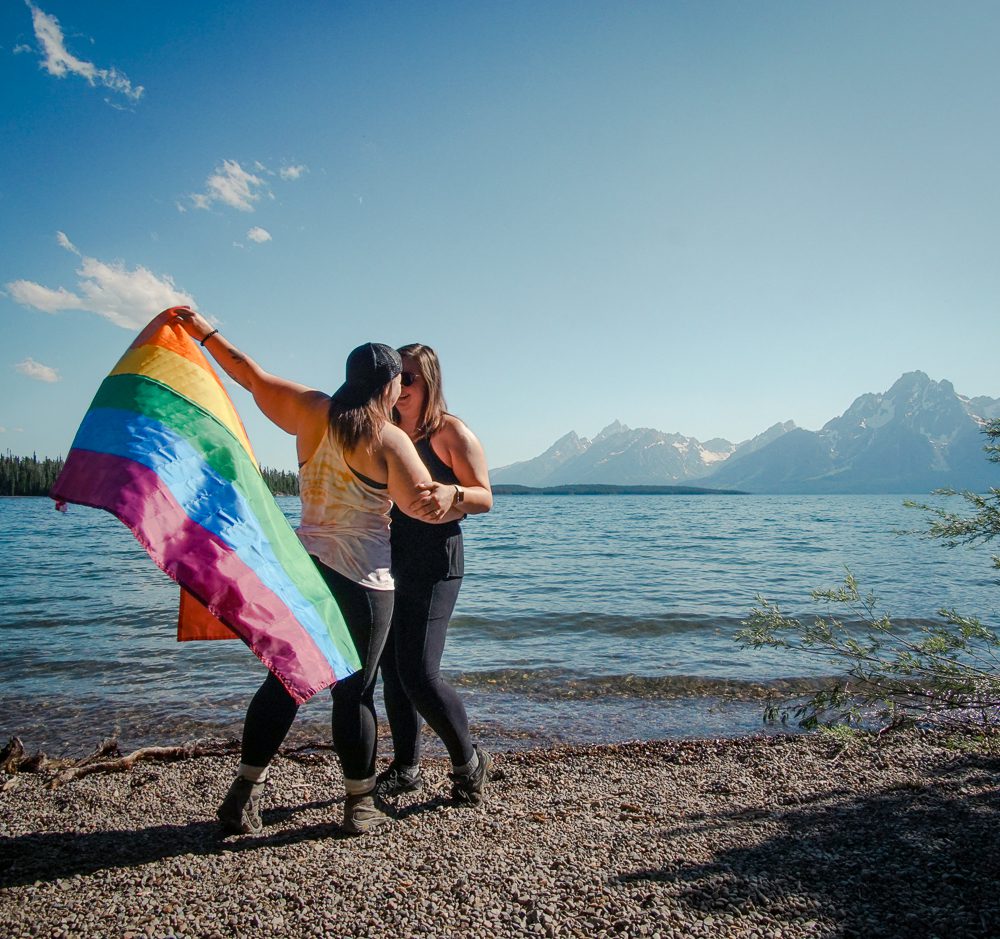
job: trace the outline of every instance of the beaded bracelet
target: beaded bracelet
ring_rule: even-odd
[[[218,329],[214,329],[200,340],[200,344],[204,347],[208,340],[220,332]]]

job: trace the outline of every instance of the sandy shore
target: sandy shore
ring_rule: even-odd
[[[263,835],[219,840],[213,814],[230,781],[234,759],[215,757],[137,766],[127,773],[91,776],[49,791],[39,776],[0,777],[0,928],[3,936],[386,936],[760,936],[956,937],[997,935],[1000,924],[1000,764],[996,749],[957,748],[941,736],[914,732],[844,749],[831,738],[811,736],[649,743],[497,753],[488,807],[475,811],[446,804],[445,765],[427,764],[428,788],[397,802],[398,819],[361,839],[342,836],[339,775],[331,753],[318,753],[310,764],[278,759],[265,806]]]

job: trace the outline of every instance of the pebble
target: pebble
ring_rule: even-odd
[[[989,936],[1000,921],[999,762],[988,741],[956,752],[941,733],[910,731],[846,748],[822,735],[624,744],[497,753],[486,807],[476,810],[447,805],[447,765],[435,760],[425,763],[426,788],[396,800],[394,821],[361,838],[346,838],[338,828],[342,800],[332,755],[306,765],[280,758],[265,794],[263,834],[220,840],[213,813],[232,779],[233,761],[217,757],[133,768],[127,777],[92,775],[51,791],[39,776],[0,777],[0,808],[0,936],[282,937],[401,936],[773,937],[858,936],[874,937]]]

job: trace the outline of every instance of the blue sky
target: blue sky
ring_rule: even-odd
[[[350,348],[366,340],[431,343],[441,354],[450,406],[478,432],[493,466],[533,457],[569,429],[590,437],[611,421],[739,442],[784,419],[815,430],[865,392],[886,390],[903,372],[920,369],[970,395],[1000,396],[996,351],[1000,337],[1000,68],[1000,5],[993,3],[750,2],[198,3],[4,0],[0,13],[0,450],[64,455],[96,388],[143,323],[174,300],[192,302],[264,368],[333,391]],[[262,463],[293,467],[294,447],[233,390]]]

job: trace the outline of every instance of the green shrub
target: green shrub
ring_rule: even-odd
[[[914,627],[896,627],[889,616],[878,612],[878,599],[872,594],[863,595],[849,570],[841,588],[813,591],[813,600],[843,613],[800,619],[788,617],[774,604],[759,596],[737,639],[744,648],[796,648],[826,658],[845,679],[804,698],[768,702],[765,721],[793,721],[805,728],[841,726],[892,727],[917,721],[964,728],[996,726],[1000,713],[1000,635],[977,619],[946,608],[939,611],[940,620]],[[989,542],[1000,535],[1000,490],[992,487],[987,494],[941,490],[936,494],[962,498],[972,514],[952,513],[942,508],[909,502],[905,504],[935,516],[922,534],[947,546]],[[1000,420],[992,420],[983,429],[990,442],[985,448],[989,460],[1000,463]],[[993,566],[1000,569],[1000,558],[993,556]]]

